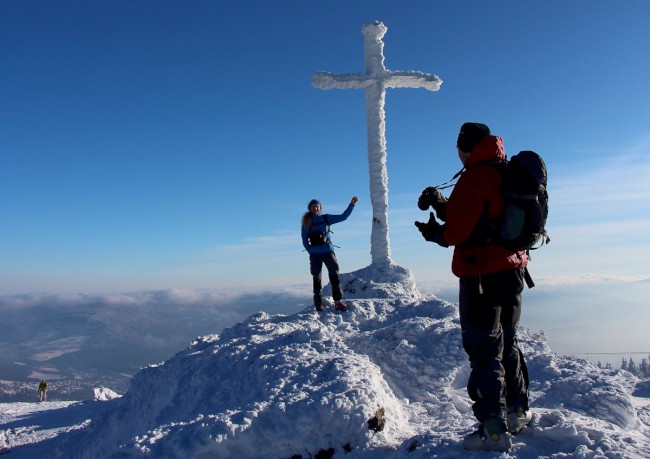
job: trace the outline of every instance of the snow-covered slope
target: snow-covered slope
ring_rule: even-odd
[[[68,435],[51,456],[62,458],[260,458],[417,458],[486,457],[462,450],[462,438],[473,430],[474,422],[465,388],[469,368],[460,340],[457,307],[449,303],[415,294],[412,285],[381,284],[361,283],[378,298],[348,299],[349,311],[342,313],[330,309],[320,314],[309,308],[289,316],[259,313],[217,335],[204,336],[161,365],[151,366],[137,373],[128,392],[86,427]],[[645,399],[633,399],[635,380],[623,371],[604,372],[585,361],[559,357],[551,353],[544,335],[521,330],[520,341],[529,365],[534,420],[530,427],[516,437],[511,457],[525,458],[598,457],[650,457],[650,412]],[[381,407],[385,412],[385,428],[379,432],[368,429],[368,422]]]

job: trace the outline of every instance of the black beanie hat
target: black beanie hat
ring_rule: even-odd
[[[482,123],[468,122],[461,126],[457,142],[457,146],[465,153],[469,153],[475,146],[487,136],[491,134],[488,126]]]

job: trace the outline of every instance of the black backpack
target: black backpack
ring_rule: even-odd
[[[551,241],[545,229],[548,213],[547,168],[541,156],[532,151],[522,151],[503,163],[493,163],[501,173],[502,182],[501,191],[504,197],[504,216],[496,222],[493,243],[503,246],[513,251],[529,250],[538,248]]]
[[[328,237],[328,233],[331,233],[329,226],[328,215],[324,213],[323,218],[326,225],[327,225],[325,230],[320,232],[309,232],[307,236],[309,245],[311,246],[324,245],[329,243]]]
[[[548,213],[547,168],[541,156],[532,151],[522,151],[503,162],[488,161],[475,164],[493,166],[499,171],[501,178],[500,190],[504,199],[504,212],[502,217],[497,220],[487,218],[487,208],[466,244],[487,243],[499,245],[515,252],[523,250],[530,251],[551,242],[545,228]],[[435,194],[428,190],[440,190],[454,186],[454,182],[466,169],[462,168],[452,179],[438,186],[425,189],[417,205],[423,210],[434,204],[432,200]],[[533,288],[534,282],[525,268],[525,280],[529,288]]]

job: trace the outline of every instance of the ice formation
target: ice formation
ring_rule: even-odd
[[[436,92],[443,82],[438,76],[415,71],[392,71],[385,68],[383,50],[384,44],[382,40],[388,28],[381,22],[376,21],[363,27],[364,40],[365,72],[353,74],[334,74],[327,72],[314,73],[311,84],[318,89],[365,89],[368,138],[368,156],[370,179],[370,191],[373,216],[371,238],[371,255],[373,274],[385,273],[395,267],[390,256],[390,248],[388,218],[388,177],[386,165],[385,104],[386,88],[424,88]]]

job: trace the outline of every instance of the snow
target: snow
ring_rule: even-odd
[[[0,404],[0,441],[12,446],[11,457],[90,458],[292,458],[325,457],[359,459],[400,459],[470,457],[549,458],[650,458],[650,385],[621,370],[601,370],[585,360],[557,356],[548,346],[545,334],[520,329],[519,340],[527,359],[531,381],[531,403],[534,417],[530,426],[514,438],[514,449],[508,454],[465,452],[461,440],[473,430],[475,422],[465,388],[469,366],[461,344],[456,305],[418,292],[409,271],[395,266],[393,272],[384,271],[385,282],[373,281],[374,267],[344,275],[349,312],[337,312],[332,307],[319,314],[310,306],[290,315],[255,314],[217,335],[202,336],[163,363],[142,369],[134,376],[130,389],[121,397],[112,399],[110,390],[98,387],[94,401]],[[386,427],[379,433],[369,429],[367,422],[381,408],[385,409]]]
[[[94,392],[94,400],[99,401],[106,401],[115,399],[121,396],[109,388],[103,387],[99,387],[94,389],[93,394]]]

